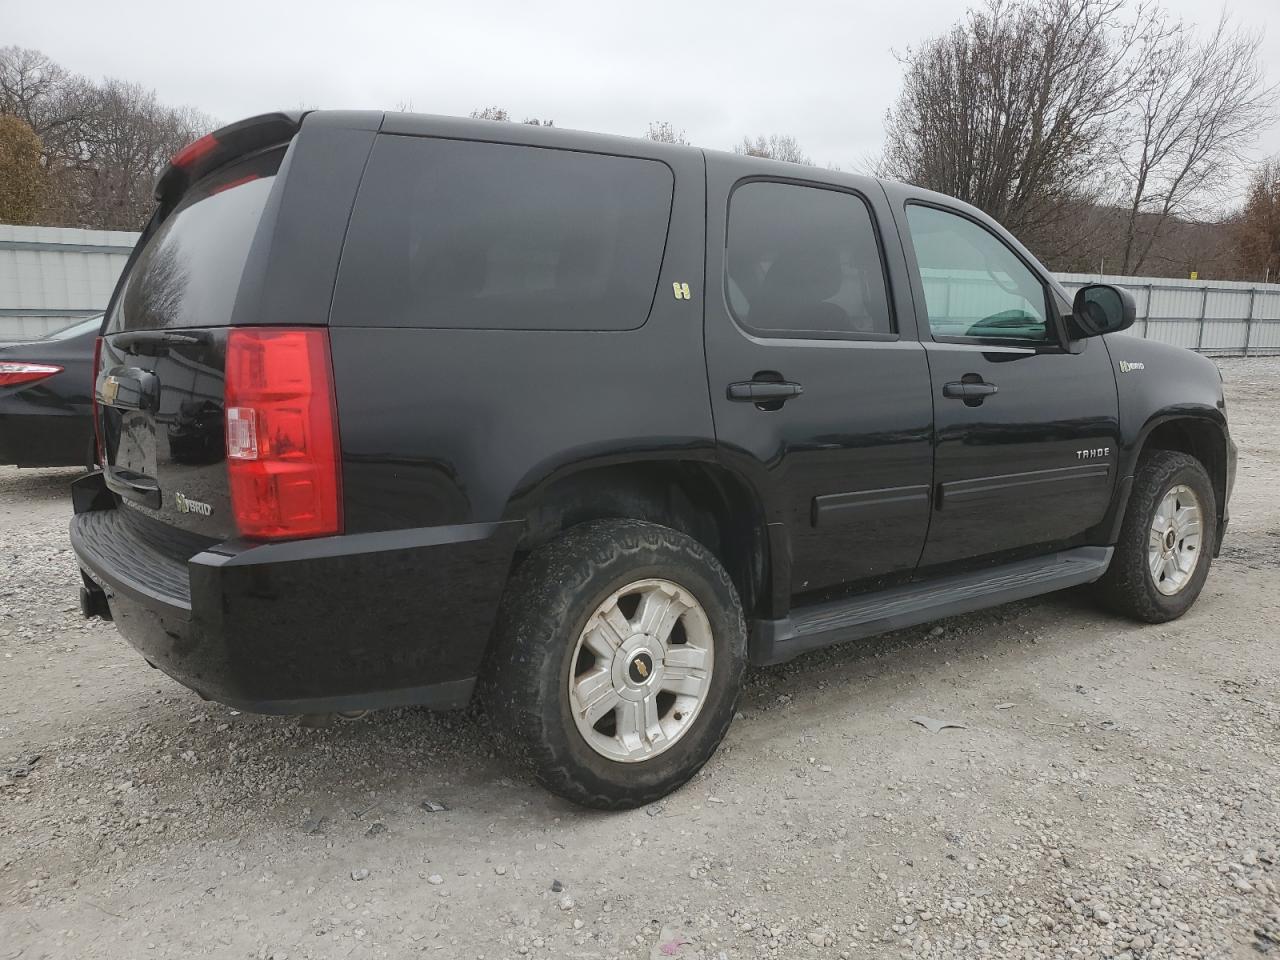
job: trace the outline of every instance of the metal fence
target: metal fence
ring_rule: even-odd
[[[1280,285],[1229,281],[1210,281],[1072,274],[1054,274],[1070,292],[1087,283],[1104,282],[1128,289],[1136,299],[1138,319],[1130,332],[1135,335],[1181,346],[1212,355],[1280,355]]]
[[[39,338],[103,310],[139,234],[127,232],[5,225],[0,223],[0,342]]]
[[[137,233],[0,225],[0,341],[38,338],[103,309],[137,238]],[[1280,355],[1280,284],[1063,274],[1054,275],[1069,291],[1091,282],[1106,282],[1129,289],[1137,300],[1138,320],[1130,333],[1216,355]],[[962,312],[966,300],[962,290],[956,294],[955,307]],[[948,305],[953,303],[952,276],[946,292]],[[983,308],[1002,309],[1010,304],[983,304]],[[976,277],[988,292],[990,284]]]

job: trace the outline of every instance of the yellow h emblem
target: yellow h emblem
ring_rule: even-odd
[[[673,289],[675,298],[687,300],[691,299],[691,291],[688,283],[677,282],[673,282]]]

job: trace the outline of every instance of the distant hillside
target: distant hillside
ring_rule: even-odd
[[[1195,270],[1201,279],[1232,280],[1263,280],[1261,276],[1247,275],[1239,265],[1235,221],[1229,217],[1216,222],[1166,221],[1146,260],[1135,273],[1145,276],[1187,278]],[[1092,272],[1117,273],[1121,262],[1124,242],[1125,213],[1115,207],[1093,206],[1082,212],[1080,218],[1081,228],[1065,252],[1043,254],[1044,263],[1054,271],[1087,273]],[[1139,230],[1150,229],[1155,217],[1139,219]]]

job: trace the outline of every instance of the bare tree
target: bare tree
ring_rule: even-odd
[[[0,114],[14,115],[31,126],[40,139],[48,187],[42,217],[44,223],[111,229],[140,230],[153,208],[152,193],[155,181],[173,153],[216,125],[211,118],[188,108],[174,108],[161,104],[152,91],[113,79],[97,85],[67,71],[37,51],[14,47],[0,48]]]
[[[73,165],[83,159],[85,135],[94,111],[94,88],[88,81],[66,71],[39,51],[11,46],[0,48],[0,113],[15,116],[27,123],[41,140],[44,162],[49,168]]]
[[[474,119],[481,119],[508,122],[513,121],[507,109],[497,106],[488,106],[471,112],[470,117]],[[520,122],[527,125],[551,127],[555,125],[553,120],[541,120],[537,118],[526,118]]]
[[[1141,272],[1154,246],[1174,219],[1200,219],[1219,201],[1241,167],[1243,150],[1255,140],[1275,104],[1275,88],[1267,85],[1260,57],[1261,35],[1234,28],[1224,14],[1209,37],[1199,41],[1182,25],[1167,33],[1144,54],[1142,70],[1127,106],[1126,122],[1117,127],[1116,161],[1122,176],[1122,206],[1126,213],[1123,251],[1118,268],[1126,274]]]
[[[99,88],[89,141],[88,160],[79,166],[78,177],[81,194],[96,225],[104,229],[140,229],[155,205],[152,194],[155,182],[173,154],[213,126],[213,120],[195,110],[167,108],[158,102],[154,93],[134,84],[109,79]]]
[[[691,144],[683,129],[677,131],[670,121],[651,121],[643,138],[657,142],[687,145]]]
[[[44,204],[46,188],[46,177],[41,158],[42,146],[39,138],[28,123],[15,116],[0,115],[0,223],[21,224],[39,224]]]
[[[470,118],[505,122],[511,119],[508,111],[504,108],[497,106],[489,106],[471,111]]]
[[[745,135],[742,141],[733,147],[734,152],[739,154],[791,162],[806,165],[812,165],[812,161],[793,136],[784,134],[771,134],[767,136],[761,135],[752,138]]]
[[[1132,53],[1158,40],[1165,27],[1160,19],[1143,6],[1127,16],[1125,0],[991,0],[986,7],[970,11],[961,22],[905,57],[904,89],[886,118],[887,140],[880,173],[958,197],[984,210],[1023,238],[1042,255],[1065,255],[1084,238],[1081,231],[1067,229],[1083,207],[1102,195],[1112,139],[1107,134],[1125,106],[1124,97],[1140,67]]]
[[[1259,166],[1251,178],[1245,206],[1236,225],[1237,248],[1240,265],[1245,278],[1267,281],[1280,281],[1280,156],[1276,156]]]

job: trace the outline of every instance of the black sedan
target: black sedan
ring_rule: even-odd
[[[100,314],[76,323],[44,339],[31,342],[0,345],[0,463],[28,467],[92,465],[96,454],[92,416],[92,361],[102,318]]]

